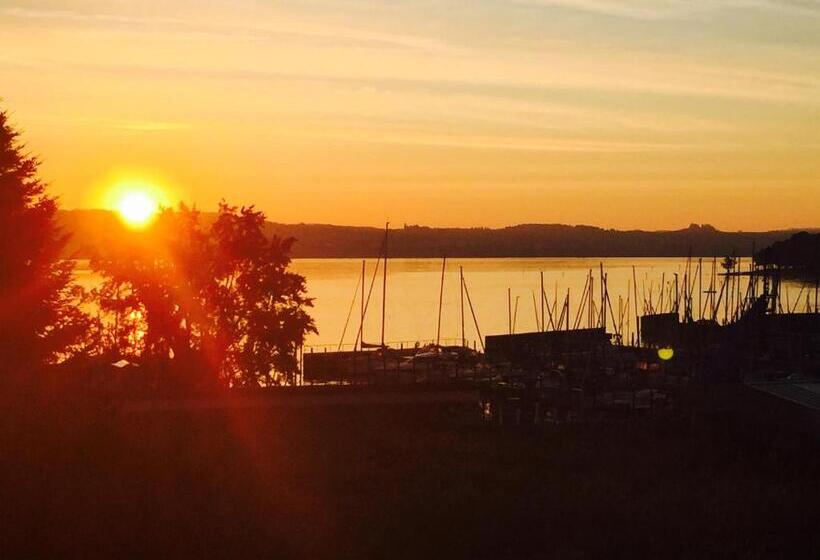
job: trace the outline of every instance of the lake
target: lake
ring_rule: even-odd
[[[446,260],[441,319],[441,343],[455,343],[461,340],[461,327],[459,267],[463,268],[465,281],[481,335],[508,333],[512,314],[516,333],[538,330],[536,314],[540,314],[540,275],[543,271],[545,290],[550,307],[558,297],[557,315],[569,289],[571,323],[575,325],[589,271],[593,273],[596,308],[600,303],[599,266],[603,264],[612,309],[608,316],[609,331],[613,331],[613,315],[628,341],[635,329],[635,312],[632,282],[634,264],[637,281],[638,311],[643,314],[645,300],[659,306],[661,280],[665,282],[664,305],[669,308],[676,272],[681,288],[688,259],[677,258],[507,258]],[[309,295],[314,299],[314,308],[310,311],[320,332],[309,337],[306,344],[320,349],[350,348],[357,338],[361,311],[361,259],[295,259],[292,269],[306,277]],[[385,340],[394,345],[436,340],[442,263],[441,259],[390,259],[388,265]],[[372,344],[380,341],[382,302],[382,273],[380,268],[372,290],[364,324],[364,340]],[[802,289],[799,283],[787,283],[783,295],[783,304],[804,311],[807,295],[814,302],[814,288]],[[708,293],[698,296],[697,258],[693,258],[691,267],[694,284],[694,317],[699,318],[698,307],[709,308]],[[470,345],[479,344],[475,323],[465,298],[465,337]],[[702,291],[708,292],[713,260],[703,258]],[[77,277],[86,287],[97,283],[93,273],[80,266]],[[376,259],[367,259],[365,300],[371,284]],[[579,326],[588,326],[589,319],[586,309],[578,321]],[[508,313],[508,289],[510,296],[512,313]],[[725,300],[718,315],[722,319]],[[720,276],[715,291],[720,292]],[[750,259],[744,258],[745,269]],[[745,279],[740,292],[745,292]]]

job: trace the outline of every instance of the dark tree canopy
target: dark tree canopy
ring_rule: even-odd
[[[0,111],[0,374],[36,372],[41,365],[62,361],[66,358],[96,356],[104,365],[123,356],[144,365],[145,374],[158,373],[188,386],[203,383],[236,386],[266,385],[290,381],[298,370],[297,353],[307,333],[316,329],[306,310],[313,303],[306,295],[305,279],[289,270],[291,241],[265,235],[265,216],[251,207],[242,209],[222,204],[211,227],[202,226],[199,213],[182,205],[176,210],[165,209],[145,235],[135,237],[132,243],[112,243],[112,253],[92,261],[93,268],[103,276],[103,283],[92,292],[93,302],[73,280],[74,261],[65,259],[64,250],[68,238],[55,223],[57,204],[38,175],[39,160],[27,153],[5,112]],[[94,304],[98,312],[93,320],[83,312],[85,302]]]
[[[57,360],[82,339],[86,326],[78,304],[82,293],[72,282],[72,264],[61,259],[61,252],[68,238],[55,224],[56,201],[46,193],[46,185],[38,176],[39,160],[27,153],[17,131],[10,125],[7,112],[0,111],[0,371],[24,373],[46,362]]]
[[[173,380],[197,384],[212,383],[234,386],[267,385],[291,380],[298,370],[297,351],[308,332],[316,330],[306,310],[313,303],[306,295],[305,278],[288,270],[291,240],[270,239],[264,235],[264,215],[252,208],[238,208],[221,204],[216,221],[207,229],[201,224],[199,213],[182,205],[176,210],[165,209],[146,235],[150,242],[141,247],[94,260],[91,264],[106,280],[96,292],[98,304],[106,316],[101,325],[101,344],[107,356],[125,356],[167,374]]]
[[[820,234],[814,234],[806,232],[799,232],[786,240],[775,243],[759,252],[756,259],[762,264],[766,264],[792,268],[808,273],[815,276],[820,272]]]

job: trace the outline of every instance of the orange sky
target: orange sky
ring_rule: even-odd
[[[369,0],[227,1],[7,0],[0,5],[0,95],[32,150],[43,157],[43,173],[67,208],[109,206],[111,186],[123,179],[159,184],[170,201],[183,200],[211,210],[223,196],[235,204],[256,204],[275,221],[378,225],[384,222],[463,226],[497,226],[527,222],[585,223],[618,228],[680,228],[697,221],[730,230],[820,226],[820,6],[796,0],[489,0],[408,0],[401,2]]]

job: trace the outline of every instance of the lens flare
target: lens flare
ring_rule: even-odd
[[[674,356],[674,352],[673,348],[669,347],[663,348],[658,349],[658,356],[661,360],[666,361],[671,360]]]

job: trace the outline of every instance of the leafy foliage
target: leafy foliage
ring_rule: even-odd
[[[218,383],[233,386],[268,385],[290,381],[298,370],[297,351],[308,332],[316,330],[306,310],[313,303],[306,295],[305,278],[288,270],[292,240],[268,239],[264,233],[265,216],[252,208],[236,208],[222,203],[214,224],[208,229],[202,226],[198,212],[183,205],[176,210],[164,209],[150,231],[151,243],[139,249],[92,261],[92,267],[106,279],[95,295],[103,316],[100,341],[105,353],[130,357],[190,383]]]
[[[727,272],[733,271],[737,263],[737,259],[733,256],[726,255],[721,262],[721,267]]]
[[[39,159],[26,153],[17,131],[10,125],[7,112],[0,111],[0,371],[23,373],[41,364],[58,360],[78,349],[82,343],[88,324],[81,310],[82,290],[72,283],[73,263],[62,260],[61,253],[68,240],[55,223],[56,200],[46,194],[46,185],[38,176]]]
[[[820,233],[799,232],[786,240],[775,243],[759,252],[757,258],[760,263],[794,268],[815,276],[820,273]]]

